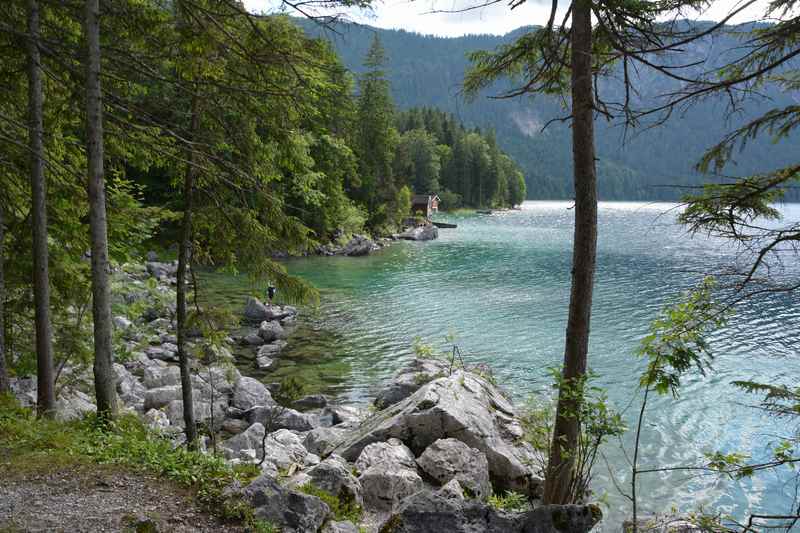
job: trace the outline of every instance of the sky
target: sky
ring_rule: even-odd
[[[550,0],[529,0],[512,11],[508,6],[507,0],[494,5],[459,13],[445,12],[463,10],[464,8],[481,4],[485,0],[378,0],[372,12],[349,11],[344,14],[349,20],[382,28],[399,29],[440,36],[458,36],[468,34],[505,34],[521,26],[546,23],[550,12]],[[742,0],[718,0],[705,12],[688,14],[691,19],[721,20]],[[758,20],[763,13],[768,0],[759,0],[733,19],[735,23]],[[275,11],[275,6],[280,5],[278,0],[243,0],[250,11],[263,12]],[[568,5],[567,0],[561,0],[559,4]]]

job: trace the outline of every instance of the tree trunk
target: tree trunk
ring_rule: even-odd
[[[43,95],[39,43],[39,6],[37,0],[28,0],[28,80],[30,177],[32,193],[33,277],[37,363],[37,401],[39,415],[52,416],[55,408],[54,376],[50,316],[50,296],[49,281],[46,190],[44,170],[43,137]]]
[[[106,205],[104,174],[103,116],[100,74],[100,53],[99,0],[86,0],[85,27],[87,47],[86,70],[88,189],[90,216],[92,286],[94,333],[94,380],[98,414],[104,417],[113,417],[116,411],[115,379],[113,369],[111,317],[109,276],[110,268],[108,253]]]
[[[4,281],[4,239],[5,235],[4,230],[4,205],[0,200],[0,395],[7,394],[10,390],[10,385],[6,363],[5,346],[4,309],[5,292]]]
[[[582,390],[576,395],[566,393],[565,386],[576,387],[586,373],[597,237],[597,201],[593,119],[592,38],[590,0],[576,0],[573,5],[572,30],[572,100],[573,120],[572,124],[575,200],[575,221],[573,251],[572,280],[561,387],[559,393],[553,439],[549,459],[544,494],[545,504],[567,504],[578,495],[574,494],[575,461],[580,431],[579,407],[582,400]]]
[[[194,160],[194,148],[189,145],[183,191],[184,199],[184,207],[179,247],[177,277],[177,339],[183,403],[183,414],[188,448],[192,449],[196,446],[197,434],[193,405],[193,397],[188,355],[185,348],[187,324],[187,307],[186,303],[187,283],[187,269],[192,251],[192,217],[195,173]],[[199,120],[197,95],[192,95],[189,141],[193,141],[199,126]]]

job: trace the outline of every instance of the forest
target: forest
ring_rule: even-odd
[[[509,35],[449,39],[345,25],[336,17],[285,1],[275,13],[254,13],[238,0],[7,0],[0,10],[0,466],[0,530],[182,530],[333,533],[587,533],[599,525],[631,531],[789,532],[800,522],[797,494],[784,488],[798,481],[800,392],[790,368],[777,377],[760,372],[778,355],[757,351],[778,344],[796,355],[794,328],[800,222],[791,218],[800,172],[797,156],[800,21],[797,0],[774,0],[762,14],[770,23],[729,25],[741,6],[714,23],[683,20],[696,1],[607,3],[573,0],[564,14],[554,2],[545,25],[523,27]],[[704,415],[726,398],[708,396],[724,378],[738,407],[757,410],[766,427],[776,429],[757,457],[735,450],[740,441],[671,462],[663,453],[707,435],[678,435],[658,449],[652,434],[682,418],[658,414],[691,395],[701,399],[686,419]],[[648,497],[644,477],[660,483],[675,473],[735,483],[737,506],[704,507],[704,490],[682,486],[683,507],[670,509]],[[750,349],[720,379],[714,373],[716,343],[741,308],[758,338],[729,344]],[[602,208],[601,199],[677,199],[682,203],[663,205],[671,224],[637,226],[648,206]],[[605,382],[627,396],[627,406],[613,405],[591,366],[607,357],[618,365]],[[469,353],[440,316],[454,309],[484,354]],[[444,213],[433,220],[411,208],[415,195],[437,198]],[[309,5],[324,10],[371,9],[370,0],[327,0]],[[614,509],[595,489],[603,461],[617,498]],[[529,387],[527,403],[497,379],[496,369]],[[405,231],[439,233],[454,230],[435,242],[401,242]],[[206,290],[215,280],[237,300],[233,311]],[[367,248],[351,257],[323,251],[346,242]],[[350,351],[353,331],[368,343],[359,361]],[[778,479],[776,492],[757,491],[765,473]],[[445,343],[429,344],[411,328],[434,331]],[[709,418],[700,427],[722,432],[730,421]],[[626,334],[636,342],[620,353],[609,347]],[[545,207],[522,203],[531,198],[568,199]],[[627,331],[644,309],[649,326]],[[787,329],[780,342],[766,342],[771,330]],[[514,353],[515,335],[531,342]],[[603,525],[605,511],[625,518]],[[364,314],[385,323],[365,327]]]

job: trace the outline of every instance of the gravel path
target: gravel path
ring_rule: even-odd
[[[48,473],[15,473],[13,464],[2,464],[4,470],[10,466],[10,471],[0,472],[0,533],[25,532],[110,532],[125,531],[162,532],[243,532],[243,527],[223,524],[212,516],[202,512],[187,491],[151,475],[124,471],[112,467],[96,466],[81,466],[60,468]]]

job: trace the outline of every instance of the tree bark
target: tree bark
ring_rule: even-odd
[[[104,170],[103,117],[100,75],[100,53],[99,0],[86,0],[85,29],[87,44],[86,64],[88,191],[90,215],[92,288],[93,304],[94,338],[94,380],[98,414],[104,417],[113,417],[116,411],[116,396],[113,366],[109,275],[110,269],[108,254],[106,205]]]
[[[10,392],[10,385],[6,362],[5,345],[4,308],[5,295],[4,276],[4,240],[5,236],[4,219],[4,207],[2,201],[0,201],[0,395]]]
[[[580,433],[579,409],[583,392],[579,390],[577,395],[567,393],[565,387],[576,387],[586,374],[597,238],[597,185],[595,162],[593,116],[594,103],[593,98],[591,5],[589,0],[577,0],[573,3],[571,56],[573,117],[572,126],[575,198],[575,221],[573,251],[572,280],[562,377],[544,492],[544,504],[568,504],[579,495],[574,494],[575,459]]]
[[[194,195],[194,185],[196,169],[194,165],[195,157],[193,148],[190,144],[188,148],[187,161],[183,190],[184,200],[184,207],[179,247],[177,277],[177,301],[176,305],[177,323],[177,339],[182,391],[183,413],[188,448],[192,449],[196,446],[197,434],[193,405],[193,395],[189,362],[189,357],[186,351],[187,311],[186,299],[187,287],[187,270],[192,252],[192,215]],[[192,95],[189,141],[193,142],[199,126],[198,100],[196,95]]]
[[[39,43],[39,6],[37,0],[28,0],[27,22],[28,26],[28,123],[31,186],[32,194],[33,272],[33,277],[37,365],[37,398],[38,412],[40,416],[52,416],[55,409],[54,375],[50,315],[50,299],[48,253],[47,206],[46,182],[44,172],[43,135],[43,95]]]

